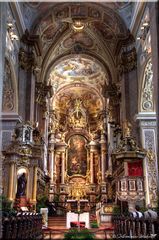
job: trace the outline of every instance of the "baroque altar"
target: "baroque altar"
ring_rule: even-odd
[[[106,142],[106,130],[105,132],[106,125],[104,124],[106,121],[105,114],[102,110],[102,105],[100,110],[97,115],[99,114],[99,119],[95,118],[91,120],[94,121],[94,128],[91,130],[88,114],[88,109],[86,107],[86,99],[78,98],[72,98],[69,111],[66,116],[62,113],[66,109],[53,110],[50,116],[50,137],[49,144],[50,148],[49,161],[49,169],[51,181],[50,196],[50,201],[53,201],[55,195],[58,194],[61,202],[65,202],[70,199],[74,199],[78,200],[82,199],[86,199],[90,202],[91,206],[95,205],[96,197],[100,195],[106,196],[106,184],[105,180],[106,164],[106,151],[107,147]],[[65,104],[62,97],[59,92],[59,96],[55,100],[56,104]],[[91,112],[95,106],[100,104],[96,98],[97,103],[90,103],[89,108],[92,107],[89,111]],[[82,96],[83,88],[79,86],[79,90]]]

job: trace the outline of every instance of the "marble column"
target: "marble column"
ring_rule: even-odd
[[[113,147],[114,142],[113,135],[113,129],[110,123],[107,124],[107,127],[108,131],[107,129],[108,137],[108,169],[111,173],[112,171],[112,163],[111,156],[112,152],[114,145]]]
[[[90,160],[89,158],[90,162],[89,166],[90,172],[90,183],[93,184],[94,184],[94,167],[95,155],[97,143],[96,142],[92,140],[89,144],[90,156]]]
[[[93,165],[94,151],[93,153],[92,149],[90,149],[90,183],[93,184],[94,182],[94,174]]]
[[[61,164],[61,178],[60,182],[61,184],[65,184],[65,170],[66,166],[65,168],[66,158],[65,160],[66,156],[66,151],[67,145],[66,143],[62,141],[63,142],[56,143],[56,151],[60,154]]]
[[[102,132],[101,137],[101,142],[100,140],[101,148],[101,165],[102,179],[102,183],[106,182],[105,181],[105,177],[106,165],[106,141],[105,136]]]
[[[61,184],[64,184],[65,172],[65,152],[62,152],[61,155],[62,167],[61,172],[62,170],[61,177]]]
[[[32,199],[33,197],[33,202],[36,203],[37,191],[37,168],[35,165],[33,173],[34,178],[33,183],[34,184],[33,187],[33,196]]]
[[[15,167],[15,163],[11,163],[9,169],[10,167],[9,172],[9,179],[8,194],[8,199],[12,201],[13,200],[13,196],[14,184],[14,177]]]
[[[52,133],[50,138],[49,147],[49,171],[51,179],[51,183],[55,182],[54,181],[54,170],[55,160],[54,162],[55,154],[54,155],[55,142],[54,133]]]

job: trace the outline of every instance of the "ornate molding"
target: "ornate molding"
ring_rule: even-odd
[[[26,71],[32,71],[35,67],[35,58],[33,52],[28,52],[26,51],[22,48],[20,48],[19,53],[19,66]]]
[[[42,105],[43,104],[45,103],[45,98],[48,94],[50,98],[51,97],[53,96],[53,89],[51,85],[45,85],[44,83],[40,82],[36,82],[36,88],[35,92],[36,96],[36,102]]]
[[[148,192],[150,199],[151,204],[155,207],[157,206],[157,181],[158,177],[157,164],[157,160],[155,152],[156,152],[155,134],[155,130],[151,128],[147,129],[144,129],[143,132],[144,142],[144,146],[147,151],[146,160],[147,178]]]
[[[156,205],[157,203],[158,198],[157,195],[157,179],[156,162],[156,158],[155,153],[151,150],[153,149],[148,149],[147,154],[147,162],[148,172],[149,188],[150,202],[154,204],[152,205]]]
[[[133,70],[137,67],[137,59],[136,50],[134,46],[131,50],[127,51],[122,53],[121,58],[121,64],[120,62],[121,67],[118,69],[122,69],[120,70],[124,72],[122,73],[126,73],[129,72]]]
[[[13,78],[10,65],[8,60],[6,59],[5,59],[4,76],[4,81],[3,92],[2,109],[3,112],[13,112],[15,109],[15,98],[14,94],[15,94],[13,86]]]
[[[147,128],[151,127],[155,128],[156,126],[156,120],[152,121],[148,121],[144,120],[146,121],[141,121],[140,124],[141,127],[149,127]]]
[[[136,154],[142,158],[144,158],[145,152],[145,150],[139,147],[136,142],[134,138],[132,137],[131,132],[132,128],[131,124],[127,121],[125,121],[123,125],[123,133],[124,137],[123,138],[120,142],[116,149],[115,149],[113,153],[116,154],[122,153],[126,156],[127,153],[130,158],[131,154],[132,154],[133,157],[135,153]]]
[[[150,58],[146,65],[144,73],[143,84],[142,88],[141,103],[141,111],[151,112],[154,111],[153,94],[153,78],[152,63],[151,58]]]
[[[39,35],[31,35],[28,30],[26,30],[24,35],[23,35],[21,40],[23,40],[21,41],[27,45],[33,46],[36,52],[37,57],[38,56],[41,56],[42,52],[42,48],[41,41]]]

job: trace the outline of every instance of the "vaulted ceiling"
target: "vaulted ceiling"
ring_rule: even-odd
[[[27,7],[31,9],[34,13],[34,17],[30,20],[32,23],[30,28],[32,33],[38,35],[41,42],[41,56],[39,61],[41,71],[39,75],[40,77],[39,81],[44,82],[53,86],[54,96],[51,102],[51,108],[58,110],[62,114],[67,114],[68,110],[75,105],[76,100],[82,103],[81,107],[85,109],[89,116],[93,116],[95,121],[97,116],[97,112],[101,112],[105,107],[105,103],[103,103],[104,91],[110,88],[110,85],[117,80],[118,76],[117,66],[118,50],[122,41],[126,41],[130,37],[130,33],[123,19],[120,15],[120,11],[130,5],[127,3],[88,3],[81,2],[63,3],[33,3],[27,3]]]
[[[110,77],[106,80],[111,81],[117,77],[114,69],[116,66],[117,59],[116,53],[120,42],[128,38],[130,34],[123,20],[119,15],[117,11],[119,4],[115,3],[108,4],[86,3],[70,3],[48,4],[42,3],[38,5],[34,5],[39,12],[32,26],[32,33],[40,36],[42,49],[42,68],[41,81],[48,81],[53,74],[51,71],[59,60],[64,57],[72,60],[74,56],[77,60],[77,55],[86,54],[85,59],[94,58],[104,66],[106,74]]]

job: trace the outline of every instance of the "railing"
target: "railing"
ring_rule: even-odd
[[[49,211],[49,216],[54,215],[59,215],[59,210],[62,214],[66,214],[68,211],[68,210],[66,206],[66,202],[50,202],[47,207],[48,207]],[[96,206],[96,202],[89,202],[90,205],[92,205],[92,207],[90,207],[90,214],[95,214]],[[75,210],[74,208],[74,212],[76,210],[77,212],[77,206]],[[81,208],[80,210],[83,212],[84,210]]]
[[[5,217],[2,218],[2,239],[42,239],[42,218],[41,214],[35,213],[19,213],[15,216]]]
[[[159,239],[158,237],[159,235],[159,219],[147,218],[143,218],[145,217],[140,218],[136,217],[137,218],[126,216],[113,216],[114,232],[115,238],[133,238],[139,239],[140,238],[145,238],[150,239],[154,238]]]

